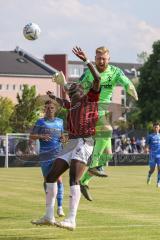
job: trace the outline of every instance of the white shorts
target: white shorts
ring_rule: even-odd
[[[70,165],[72,159],[78,160],[85,163],[87,165],[88,160],[90,157],[93,151],[94,143],[94,141],[92,137],[87,137],[89,138],[84,138],[70,139],[68,143],[66,145],[65,144],[63,149],[60,153],[60,155],[58,155],[58,158],[60,158],[64,160]]]

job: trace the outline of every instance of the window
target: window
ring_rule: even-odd
[[[9,90],[9,84],[6,84],[6,90]]]
[[[16,85],[14,83],[13,85],[13,90],[15,90],[16,89]]]
[[[0,84],[0,90],[2,90],[2,84]]]
[[[23,85],[20,85],[19,88],[19,90],[23,90]]]
[[[124,106],[125,106],[125,99],[122,98],[121,101],[121,105]]]
[[[125,95],[125,91],[122,89],[121,91],[121,95]]]
[[[70,64],[69,67],[69,77],[79,77],[83,74],[84,70],[84,66],[82,65]]]

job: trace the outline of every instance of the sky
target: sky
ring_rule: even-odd
[[[18,46],[36,57],[41,58],[46,54],[67,54],[69,60],[77,60],[71,51],[74,46],[79,46],[84,49],[89,59],[94,60],[95,54],[95,49],[100,46],[105,46],[109,48],[112,62],[137,63],[137,54],[145,51],[150,54],[152,51],[152,46],[154,41],[160,40],[160,0],[87,0],[0,0],[0,51],[13,51]],[[32,41],[26,40],[23,35],[23,27],[30,22],[37,23],[41,29],[41,34],[38,40]]]

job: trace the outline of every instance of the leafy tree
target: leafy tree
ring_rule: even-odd
[[[36,96],[36,91],[35,86],[33,86],[29,87],[28,85],[24,85],[22,96],[19,95],[21,94],[17,94],[17,99],[18,103],[15,105],[15,109],[11,117],[11,124],[14,132],[16,132],[23,133],[28,131],[33,125],[38,118],[40,113],[41,105],[41,101],[40,103],[39,97]]]
[[[14,105],[11,100],[10,100],[7,98],[0,97],[0,134],[6,134],[8,132],[12,132],[12,129],[10,125],[10,121],[9,121],[14,109]]]
[[[141,111],[140,110],[138,107],[133,107],[132,109],[131,107],[131,111],[127,114],[127,119],[128,125],[130,129],[143,129],[143,125],[145,125],[141,123],[140,118]]]
[[[140,109],[140,119],[142,123],[145,123],[150,121],[152,122],[157,120],[160,119],[160,40],[153,43],[153,52],[140,70],[140,75],[139,84],[137,89],[139,98],[138,105]]]
[[[127,131],[128,127],[128,122],[127,122],[124,120],[118,120],[114,122],[114,126],[118,126],[118,129],[124,132]]]
[[[137,60],[138,62],[143,64],[147,61],[149,56],[147,52],[145,51],[140,52],[142,53],[137,54]]]

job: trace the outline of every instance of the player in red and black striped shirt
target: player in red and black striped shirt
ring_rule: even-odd
[[[71,102],[64,100],[62,103],[64,108],[68,109],[67,124],[67,129],[69,136],[70,139],[75,138],[85,137],[89,137],[95,134],[95,126],[96,122],[98,119],[98,115],[97,108],[98,110],[97,102],[99,98],[99,92],[98,92],[92,88],[86,95],[82,96],[83,94],[83,90],[80,84],[72,84],[71,88],[69,90],[69,94],[71,98]],[[81,95],[81,98],[74,101],[72,96],[77,97],[76,94],[78,94],[78,91]]]
[[[65,228],[72,230],[76,227],[76,216],[80,198],[80,194],[81,196],[79,181],[85,169],[87,162],[93,151],[94,141],[92,137],[95,133],[95,126],[98,119],[98,102],[100,91],[100,76],[92,64],[87,58],[86,55],[82,49],[78,47],[73,48],[73,53],[79,58],[86,63],[88,67],[93,75],[94,79],[93,84],[88,94],[84,94],[82,86],[79,84],[74,83],[69,87],[68,92],[71,101],[69,101],[57,98],[50,92],[47,93],[50,97],[56,100],[59,104],[68,109],[69,113],[68,114],[67,121],[69,137],[69,141],[64,147],[64,148],[56,160],[54,160],[52,168],[46,179],[47,184],[46,205],[46,213],[44,217],[37,221],[37,224],[54,224],[60,227]],[[69,173],[70,177],[70,193],[69,214],[68,218],[63,221],[57,224],[54,217],[54,213],[51,218],[51,212],[53,213],[53,210],[57,193],[57,186],[56,182],[58,177],[64,173],[70,167]]]

